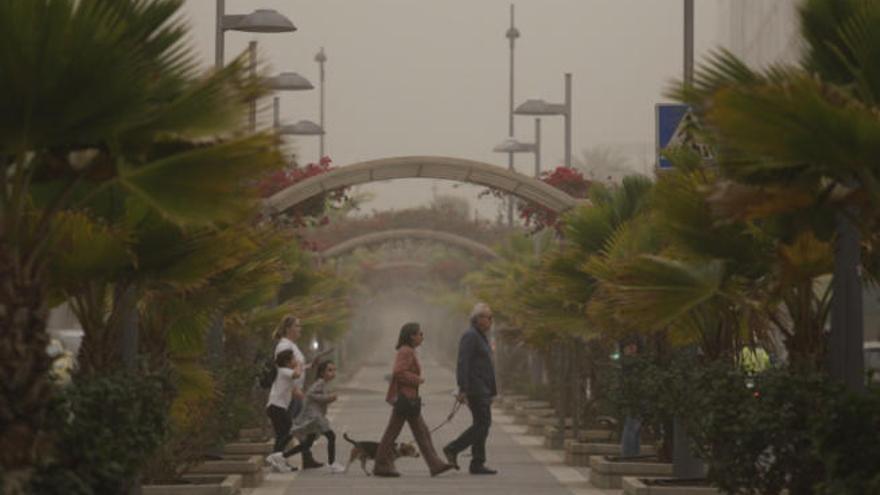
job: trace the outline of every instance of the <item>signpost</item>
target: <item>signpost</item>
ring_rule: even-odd
[[[656,133],[655,138],[656,160],[656,168],[660,170],[667,170],[672,168],[672,163],[666,158],[662,156],[662,152],[670,145],[680,145],[684,140],[688,120],[686,116],[690,115],[689,106],[682,104],[665,104],[661,103],[655,105],[655,125]]]

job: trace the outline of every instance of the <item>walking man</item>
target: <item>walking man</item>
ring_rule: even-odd
[[[458,469],[457,455],[470,446],[472,455],[469,472],[472,474],[483,475],[497,474],[497,471],[486,466],[486,442],[491,422],[491,401],[497,393],[491,347],[488,338],[493,320],[491,308],[483,302],[475,304],[470,316],[470,326],[461,337],[458,353],[457,368],[458,401],[466,404],[472,413],[473,424],[457,438],[442,449],[448,462]]]

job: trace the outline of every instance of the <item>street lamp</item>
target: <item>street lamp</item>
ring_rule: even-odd
[[[273,90],[287,90],[294,91],[315,89],[311,82],[304,77],[294,72],[284,72],[277,75],[266,78],[266,83],[269,88]]]
[[[225,15],[225,0],[216,0],[215,59],[215,67],[219,69],[224,65],[224,37],[225,31],[230,30],[258,33],[269,33],[292,32],[297,29],[288,18],[274,10],[266,9],[259,9],[247,15]]]
[[[565,166],[571,168],[571,147],[572,107],[571,74],[566,72],[565,77],[565,102],[560,104],[548,103],[543,100],[530,99],[521,104],[512,112],[517,115],[530,115],[534,116],[549,115],[563,115],[565,124]]]
[[[540,118],[535,118],[535,139],[534,143],[524,143],[517,140],[513,137],[509,137],[493,148],[493,152],[499,152],[511,154],[516,153],[525,153],[527,152],[534,153],[535,163],[535,169],[534,174],[535,178],[539,178],[541,170],[540,164],[541,142],[541,129]]]
[[[319,65],[320,80],[319,78],[320,89],[319,123],[321,129],[325,129],[325,114],[324,110],[325,106],[325,95],[324,91],[325,71],[324,65],[327,59],[323,47],[321,47],[319,51],[315,56],[314,59]],[[325,156],[324,145],[324,134],[322,133],[319,139],[319,153],[321,159]]]
[[[279,97],[274,97],[273,104],[273,124],[278,133],[282,135],[316,135],[321,136],[325,133],[323,129],[320,125],[308,120],[301,120],[295,124],[285,125],[281,125],[280,120],[280,101]]]
[[[520,37],[520,33],[514,23],[515,6],[511,3],[510,8],[510,28],[506,31],[505,36],[509,41],[510,52],[509,75],[509,112],[508,119],[509,123],[508,136],[514,136],[514,58],[515,40]],[[513,221],[513,203],[512,198],[508,198],[508,225],[512,227]],[[514,155],[511,151],[508,155],[508,167],[510,171],[514,171]]]

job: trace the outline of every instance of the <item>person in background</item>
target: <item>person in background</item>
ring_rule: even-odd
[[[373,472],[376,476],[393,477],[401,476],[394,466],[392,448],[405,422],[409,423],[414,438],[425,461],[429,468],[431,476],[436,476],[455,467],[443,462],[435,450],[429,430],[421,414],[421,401],[418,387],[426,381],[421,374],[421,369],[416,350],[423,342],[424,336],[419,323],[411,322],[402,325],[396,347],[397,352],[388,391],[385,400],[393,406],[391,417],[377,449]]]
[[[472,425],[457,438],[443,448],[444,455],[449,463],[457,467],[457,455],[470,446],[472,455],[469,472],[476,475],[492,475],[498,472],[486,466],[486,443],[491,423],[491,402],[497,394],[494,366],[492,359],[492,351],[489,341],[489,333],[492,327],[493,317],[491,308],[486,303],[477,303],[470,314],[470,326],[461,337],[459,345],[456,375],[458,388],[458,402],[466,403],[472,414]]]

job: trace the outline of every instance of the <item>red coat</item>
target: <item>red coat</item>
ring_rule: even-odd
[[[410,398],[417,397],[420,383],[421,367],[414,349],[409,346],[405,345],[400,347],[397,352],[388,391],[386,395],[386,401],[391,404],[395,403],[398,393]]]

